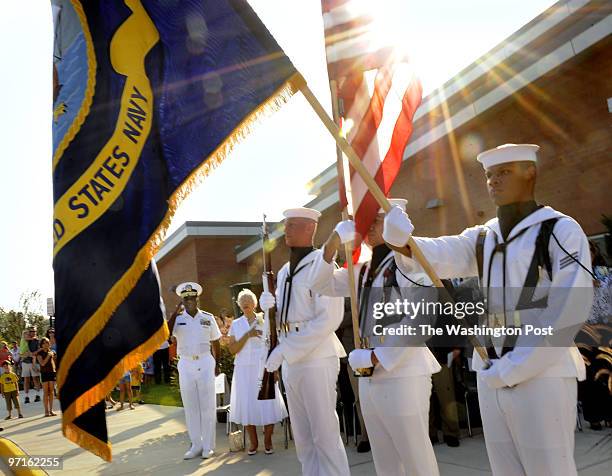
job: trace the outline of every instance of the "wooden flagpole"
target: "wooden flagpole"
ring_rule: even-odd
[[[347,141],[341,134],[339,129],[332,119],[328,115],[324,108],[310,89],[305,80],[299,86],[300,90],[311,106],[335,140],[337,145],[348,158],[352,166],[360,176],[378,203],[386,213],[391,210],[391,206],[387,198],[373,178],[369,173],[353,149]],[[422,267],[437,288],[446,289],[435,271],[411,236],[406,245],[410,250],[405,248],[391,247],[395,250],[406,256],[410,256],[416,260]],[[475,349],[486,364],[491,365],[486,350],[474,336],[467,336]]]
[[[354,265],[352,260],[353,246],[353,242],[349,242],[344,245],[346,258],[350,292],[350,296],[351,312],[353,328],[353,335],[355,348],[364,348],[364,342],[360,335],[359,314],[355,280]],[[337,89],[337,81],[331,80],[330,85],[332,100],[332,110],[334,122],[337,123],[340,116]],[[342,151],[338,144],[336,145],[337,157],[338,180],[346,185]],[[349,220],[348,203],[347,199],[347,206],[342,209],[342,221]],[[345,193],[349,193],[345,185]]]

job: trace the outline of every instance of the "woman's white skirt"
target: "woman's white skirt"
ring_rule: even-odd
[[[234,368],[231,391],[230,402],[230,421],[236,423],[244,425],[254,425],[259,426],[277,423],[287,417],[287,410],[283,399],[279,390],[278,384],[275,385],[275,400],[257,400],[260,387],[260,383],[263,373],[263,365],[239,365]]]

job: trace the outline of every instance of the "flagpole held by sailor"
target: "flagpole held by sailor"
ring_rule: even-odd
[[[203,288],[196,282],[186,282],[177,286],[176,293],[182,301],[168,321],[170,331],[177,341],[179,384],[191,446],[185,454],[183,459],[191,459],[201,455],[203,459],[209,458],[215,450],[216,420],[215,377],[218,373],[216,361],[219,354],[219,341],[221,334],[213,315],[199,309],[199,298]]]
[[[348,476],[350,472],[346,453],[340,434],[338,417],[336,413],[336,383],[340,366],[338,358],[347,355],[334,332],[343,320],[343,299],[321,296],[308,287],[308,270],[321,251],[313,249],[313,240],[320,212],[307,208],[296,208],[285,211],[285,242],[291,248],[290,261],[284,264],[277,274],[276,297],[268,292],[261,293],[260,306],[264,311],[276,305],[279,343],[267,359],[266,366],[268,371],[276,371],[282,364],[282,377],[285,385],[293,434],[298,458],[305,476]]]
[[[522,328],[531,325],[553,327],[554,337],[533,337],[521,335],[513,342],[488,342],[487,349],[493,365],[487,369],[480,357],[474,352],[473,365],[478,374],[478,392],[486,445],[492,471],[495,476],[538,475],[572,476],[577,474],[574,458],[574,432],[577,404],[577,380],[585,379],[585,365],[572,340],[587,317],[593,299],[589,249],[585,234],[575,220],[549,207],[538,205],[534,198],[538,146],[527,144],[508,144],[479,154],[478,160],[484,168],[489,194],[497,207],[497,216],[482,227],[468,228],[459,235],[434,238],[414,238],[415,242],[442,278],[479,276],[483,292],[490,297],[487,301],[489,322]],[[399,208],[393,208],[385,217],[384,238],[391,245],[404,247],[414,228],[407,214]],[[397,264],[404,273],[420,268],[414,259],[396,253]]]
[[[381,209],[369,229],[365,241],[372,249],[372,257],[369,261],[356,264],[354,271],[357,290],[361,338],[367,338],[371,348],[353,350],[349,356],[349,364],[352,369],[374,368],[372,376],[358,378],[359,400],[369,438],[377,474],[389,476],[417,475],[434,476],[439,473],[434,451],[428,434],[429,406],[432,386],[431,375],[439,371],[440,367],[430,350],[419,342],[408,343],[403,339],[374,335],[371,331],[374,323],[373,308],[375,303],[413,297],[406,295],[401,291],[408,289],[421,291],[420,286],[432,285],[424,273],[411,273],[405,277],[397,269],[393,252],[385,243],[382,236],[384,214]],[[342,244],[355,240],[355,225],[351,219],[338,223],[323,248],[323,253],[318,254],[311,268],[309,278],[312,290],[327,296],[350,296],[349,271],[345,268],[337,268],[333,260]],[[390,199],[391,204],[404,208],[407,202],[403,199]]]

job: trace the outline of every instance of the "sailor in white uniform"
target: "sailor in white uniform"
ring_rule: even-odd
[[[375,336],[371,331],[374,320],[372,316],[374,302],[392,302],[402,298],[402,289],[413,289],[432,284],[424,273],[411,273],[403,276],[395,264],[394,253],[384,242],[382,235],[384,214],[381,210],[369,231],[365,241],[372,249],[372,259],[368,262],[357,264],[354,269],[360,313],[360,327],[368,338],[371,349],[354,349],[349,356],[349,364],[353,369],[374,367],[372,377],[359,377],[359,399],[372,450],[377,474],[388,476],[434,476],[439,474],[436,460],[428,432],[429,408],[432,384],[430,376],[440,370],[439,364],[429,349],[424,345],[413,345],[397,342],[398,347],[391,347],[390,337]],[[348,220],[339,223],[328,239],[321,254],[316,257],[310,271],[311,286],[313,291],[330,296],[350,296],[349,275],[346,268],[337,268],[333,260],[341,244],[353,241],[355,234],[355,224]],[[407,201],[403,199],[390,199],[391,203],[404,209]],[[391,294],[383,297],[382,289]]]
[[[523,333],[516,338],[506,335],[503,340],[489,341],[487,347],[493,366],[486,368],[478,354],[474,353],[473,365],[478,374],[478,388],[486,445],[493,474],[497,476],[564,476],[577,474],[574,458],[574,433],[577,399],[577,380],[585,379],[584,363],[572,340],[589,314],[593,296],[588,242],[584,233],[575,220],[551,208],[538,205],[534,200],[538,146],[508,144],[479,154],[478,161],[484,166],[489,194],[497,206],[497,216],[482,227],[468,228],[459,235],[436,238],[413,238],[441,278],[482,276],[481,283],[486,299],[488,325],[507,329],[513,326]],[[414,228],[406,213],[394,207],[386,216],[383,235],[388,244],[405,246]],[[397,264],[405,273],[419,268],[414,260],[396,253]]]
[[[221,334],[213,315],[198,308],[202,287],[195,282],[186,282],[177,286],[176,293],[181,297],[182,301],[168,321],[169,329],[177,341],[179,384],[191,446],[184,456],[184,460],[200,456],[204,459],[211,457],[215,447],[216,425],[215,375],[219,374],[216,362],[219,353],[219,341]]]
[[[266,367],[270,371],[275,371],[282,365],[282,376],[286,390],[290,416],[297,454],[304,476],[346,476],[350,474],[347,457],[340,434],[338,417],[336,413],[336,385],[339,369],[339,358],[347,355],[334,332],[343,320],[343,299],[321,296],[308,287],[308,274],[314,260],[322,251],[313,249],[313,240],[320,212],[306,208],[285,210],[285,242],[291,248],[290,261],[279,270],[277,277],[276,299],[270,292],[264,292],[260,299],[260,306],[265,312],[276,304],[279,343],[267,359]]]

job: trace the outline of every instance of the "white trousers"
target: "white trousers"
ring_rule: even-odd
[[[479,378],[478,383],[479,401],[488,456],[494,476],[576,476],[577,472],[574,457],[574,432],[576,421],[577,389],[576,378],[535,378],[520,384],[513,388],[492,389]]]
[[[350,472],[344,446],[340,435],[339,422],[336,410],[336,385],[339,369],[339,361],[337,356],[289,365],[284,361],[282,372],[287,395],[290,419],[298,458],[302,466],[303,476],[349,476]]]
[[[429,436],[429,409],[432,384],[430,375],[383,379],[378,380],[367,378],[359,378],[359,399],[371,446],[376,473],[381,476],[439,476],[438,466]]]
[[[216,404],[215,395],[214,376],[215,361],[211,354],[206,354],[196,361],[185,358],[180,359],[178,365],[180,391],[183,404],[189,437],[194,448],[206,451],[214,450],[216,433]]]

